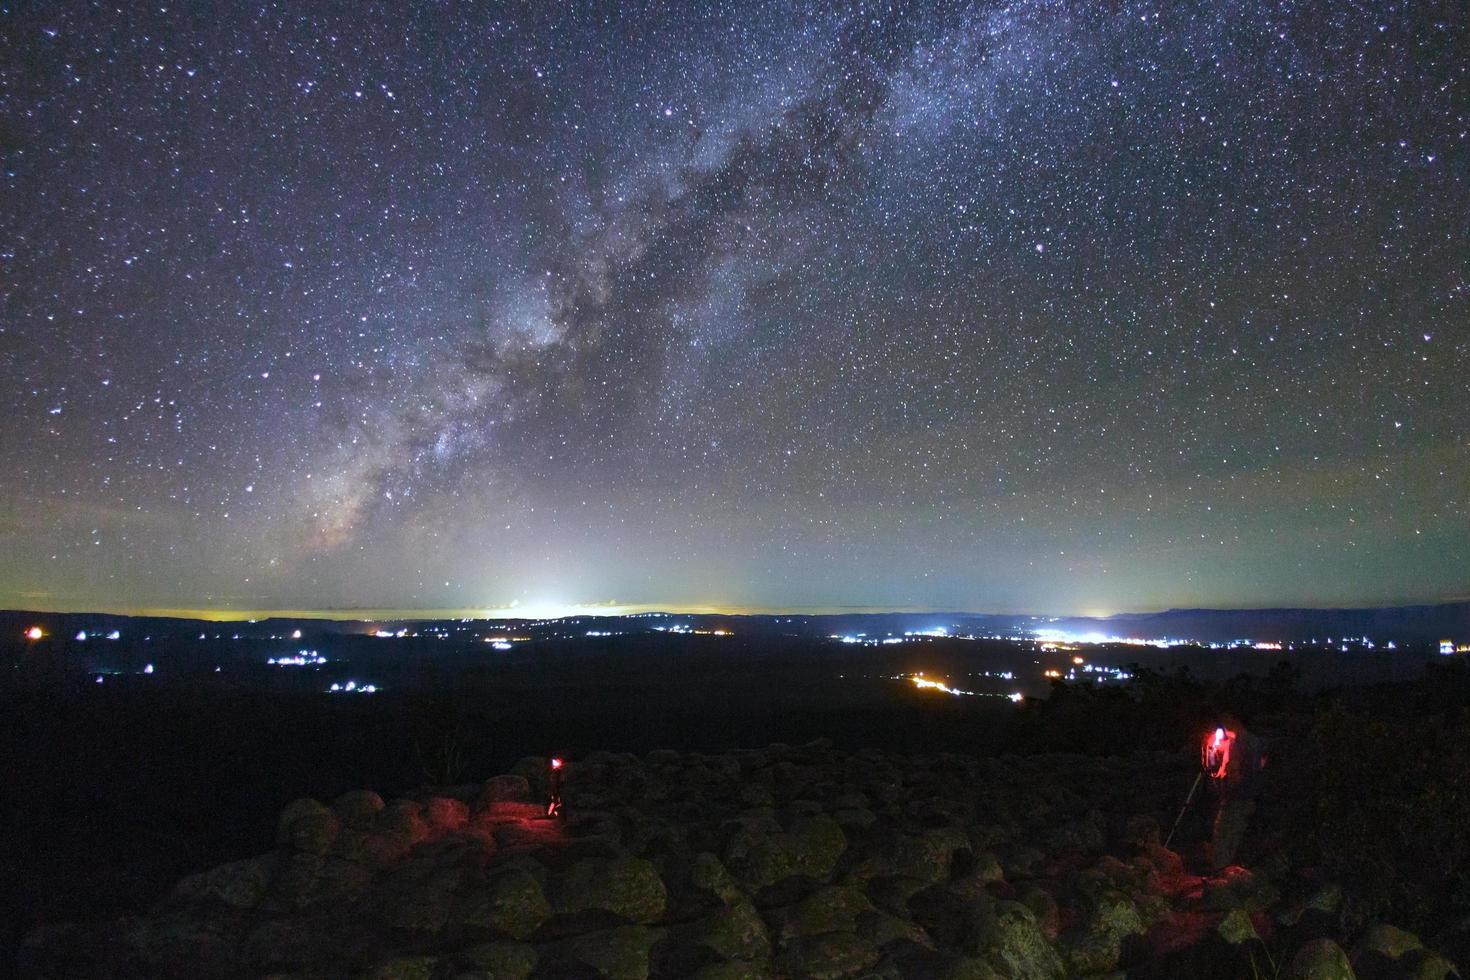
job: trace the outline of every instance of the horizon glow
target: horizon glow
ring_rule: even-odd
[[[1470,155],[1463,22],[1433,6],[1090,3],[1056,0],[926,2],[872,10],[780,0],[677,4],[676,16],[619,5],[360,6],[326,2],[281,17],[255,7],[22,5],[6,14],[0,276],[0,608],[256,618],[299,612],[344,619],[884,611],[1068,615],[1177,608],[1360,607],[1448,601],[1470,595]]]

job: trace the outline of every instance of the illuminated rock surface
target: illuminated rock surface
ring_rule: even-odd
[[[1363,931],[1355,940],[1321,931],[1335,892],[1331,884],[1237,868],[1204,880],[1157,839],[1189,777],[1188,760],[1159,754],[1107,759],[1067,756],[983,759],[954,754],[843,753],[818,743],[715,755],[661,751],[644,757],[599,752],[567,767],[565,820],[545,820],[538,759],[521,760],[514,773],[450,792],[388,801],[362,790],[330,803],[299,799],[282,810],[273,851],[186,877],[149,915],[112,923],[47,927],[28,936],[20,961],[24,977],[369,977],[384,980],[516,978],[940,978],[1213,977],[1283,974],[1305,978],[1454,977],[1453,966],[1410,934],[1383,924]]]

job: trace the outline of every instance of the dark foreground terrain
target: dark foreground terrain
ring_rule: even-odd
[[[1180,653],[1122,684],[1046,683],[1040,671],[1052,661],[1029,647],[939,641],[879,648],[793,640],[664,636],[545,642],[487,663],[482,643],[455,659],[444,642],[346,640],[323,668],[265,668],[281,644],[243,639],[216,658],[143,645],[72,670],[73,651],[21,650],[5,683],[3,891],[7,967],[29,977],[357,976],[1086,976],[1298,976],[1439,977],[1470,957],[1470,715],[1470,675],[1462,658],[1416,659],[1364,653],[1193,659],[1199,670],[1179,674]],[[1169,853],[1159,847],[1195,774],[1197,739],[1228,709],[1271,740],[1269,779],[1240,858],[1248,870],[1201,878],[1207,806],[1188,812]],[[570,758],[565,824],[533,819],[551,752]],[[982,693],[964,698],[914,688],[894,675],[919,669]],[[383,683],[374,695],[324,695],[340,671]],[[1150,651],[1092,650],[1088,660],[1121,664]],[[1002,692],[1049,695],[1014,706]]]
[[[31,934],[21,957],[27,976],[56,976],[468,978],[1021,977],[1117,976],[1144,977],[1447,977],[1452,963],[1407,932],[1381,922],[1351,934],[1345,929],[1343,888],[1318,869],[1295,869],[1261,854],[1261,866],[1200,877],[1159,840],[1192,759],[1158,752],[1106,758],[1056,754],[986,759],[950,753],[841,752],[824,742],[713,754],[655,750],[643,757],[598,751],[579,761],[568,782],[564,822],[541,818],[547,759],[528,757],[490,781],[385,801],[372,791],[347,792],[330,803],[296,800],[280,814],[271,851],[188,877],[145,916],[85,927],[54,927]]]

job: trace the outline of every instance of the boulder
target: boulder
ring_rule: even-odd
[[[996,973],[987,961],[978,958],[957,956],[950,960],[936,976],[937,980],[1001,980],[1001,974]],[[1116,980],[1125,980],[1121,976]]]
[[[374,877],[372,871],[358,863],[330,856],[321,862],[316,877],[313,901],[330,903],[335,902],[340,903],[354,900],[368,889]]]
[[[748,808],[770,807],[774,805],[774,796],[768,787],[753,783],[741,783],[737,790],[737,796],[742,805]]]
[[[254,908],[265,895],[278,863],[275,854],[229,863],[184,879],[174,887],[171,898],[185,902],[218,902],[233,908],[245,910]]]
[[[1143,853],[1149,863],[1161,877],[1168,879],[1177,879],[1186,876],[1186,871],[1182,857],[1177,853],[1167,848],[1157,841],[1149,841],[1143,844]]]
[[[745,896],[733,878],[714,854],[706,852],[696,854],[689,868],[689,881],[694,888],[714,894],[723,903],[730,904]]]
[[[613,814],[603,811],[577,810],[563,823],[564,833],[569,839],[569,844],[578,845],[578,850],[585,853],[617,852],[622,840],[622,830],[618,820]]]
[[[911,917],[910,899],[918,893],[930,887],[927,883],[914,879],[890,877],[871,878],[849,876],[843,880],[847,883],[860,884],[864,887],[869,898],[878,909],[906,918]]]
[[[1377,953],[1391,960],[1397,960],[1406,952],[1423,948],[1422,942],[1414,934],[1384,923],[1376,923],[1368,927],[1360,939],[1357,948],[1358,952],[1369,951]]]
[[[792,858],[796,873],[819,879],[828,877],[847,846],[846,836],[835,820],[823,813],[797,820],[790,831],[792,846]]]
[[[834,812],[833,816],[837,823],[846,830],[866,830],[872,828],[877,822],[878,818],[873,812],[865,807],[839,807]]]
[[[739,961],[726,961],[703,966],[691,975],[691,980],[763,980],[770,976],[769,972],[756,964]]]
[[[874,907],[861,889],[851,886],[826,886],[807,896],[790,909],[782,926],[782,938],[792,938],[841,931],[856,931],[859,916],[866,912],[875,912]]]
[[[477,807],[483,807],[500,802],[525,802],[531,800],[531,787],[527,777],[519,774],[501,774],[484,781],[478,800]]]
[[[551,908],[537,879],[527,870],[512,867],[494,874],[483,884],[473,888],[458,904],[453,915],[454,925],[470,934],[481,933],[501,934],[518,940],[528,939],[551,915]]]
[[[949,882],[949,887],[956,891],[973,897],[985,892],[991,885],[1004,880],[1003,870],[994,855],[988,851],[983,851],[978,854],[966,850],[956,852],[953,865],[957,875]]]
[[[1328,882],[1318,886],[1303,898],[1298,899],[1280,910],[1276,915],[1276,921],[1283,925],[1295,926],[1305,918],[1316,918],[1320,920],[1334,920],[1343,905],[1343,897],[1341,889],[1336,883]]]
[[[1000,975],[983,959],[949,952],[916,948],[905,950],[897,956],[886,958],[874,973],[866,976],[905,980],[910,977],[920,977],[932,980],[999,980]]]
[[[769,936],[765,923],[749,900],[740,899],[681,930],[683,938],[695,945],[706,947],[725,960],[762,961],[769,957],[771,948]]]
[[[968,836],[958,828],[947,827],[927,830],[916,834],[901,834],[891,847],[890,856],[894,873],[905,876],[936,882],[948,880],[957,851],[969,853],[970,843]]]
[[[493,942],[472,946],[462,951],[458,957],[461,966],[470,968],[497,980],[527,980],[536,968],[538,957],[536,950],[530,945],[513,942]]]
[[[1031,910],[1043,932],[1054,939],[1060,931],[1061,925],[1060,909],[1055,898],[1050,892],[1038,885],[1032,883],[1020,892],[1019,901]]]
[[[409,855],[413,845],[401,833],[345,831],[339,835],[333,850],[341,857],[375,871],[382,871],[398,865]]]
[[[1237,909],[1250,913],[1265,911],[1275,903],[1279,896],[1276,890],[1262,877],[1243,867],[1231,867],[1224,870],[1218,877],[1207,880],[1204,884],[1200,900],[1201,910],[1209,912],[1226,912]]]
[[[423,806],[417,802],[406,800],[394,800],[378,813],[374,823],[374,830],[393,839],[402,845],[410,847],[426,839],[429,835],[429,826],[422,816]]]
[[[549,761],[547,757],[539,756],[527,756],[520,759],[511,767],[510,774],[520,776],[527,781],[532,799],[544,799],[547,791],[547,786]]]
[[[989,910],[989,899],[980,902],[939,885],[930,885],[914,892],[908,898],[899,917],[909,919],[940,945],[972,951],[978,934],[983,930],[985,917]],[[895,879],[902,882],[910,879]]]
[[[349,959],[347,952],[342,948],[343,938],[334,931],[315,928],[304,918],[287,917],[260,920],[245,934],[239,951],[240,965],[247,965],[254,971],[263,972],[301,967],[333,959]]]
[[[467,823],[469,815],[467,804],[457,799],[449,797],[437,796],[429,799],[425,805],[422,814],[431,831],[442,833],[460,829]]]
[[[666,909],[667,891],[655,867],[647,860],[633,857],[595,858],[579,860],[567,873],[562,885],[557,906],[557,912],[606,911],[633,923],[651,923],[660,920]]]
[[[757,890],[793,876],[824,879],[829,876],[846,847],[846,838],[840,825],[825,814],[797,819],[789,832],[780,831],[778,823],[767,826],[754,819],[746,819],[743,826],[732,835],[725,849],[725,865],[747,887]]]
[[[263,910],[273,912],[296,912],[313,904],[318,900],[320,879],[327,860],[324,856],[310,853],[290,853],[275,864],[275,872],[264,894],[257,905]]]
[[[816,936],[802,937],[784,945],[778,958],[778,965],[785,974],[810,980],[839,980],[857,976],[877,963],[880,958],[879,950],[870,942],[850,932],[833,932]]]
[[[304,798],[293,801],[284,809],[278,819],[276,840],[278,845],[304,853],[324,854],[329,850],[339,831],[340,823],[335,813],[317,800]]]
[[[1233,946],[1248,942],[1259,940],[1260,937],[1249,915],[1244,911],[1237,909],[1226,914],[1216,927],[1215,931],[1225,942]]]
[[[379,794],[366,790],[347,791],[332,803],[332,810],[338,818],[343,828],[359,831],[367,831],[372,829],[376,816],[386,805]]]
[[[1106,973],[1117,968],[1120,959],[1123,941],[1129,936],[1145,933],[1145,925],[1134,903],[1121,893],[1109,892],[1099,897],[1078,930],[1068,934],[1062,944],[1066,962],[1072,973],[1082,975]]]
[[[143,970],[134,969],[134,975],[181,976],[180,970],[186,965],[198,976],[214,976],[228,974],[239,969],[240,936],[226,921],[182,911],[164,913],[137,920],[125,920],[121,929],[121,939],[135,957],[151,968]]]
[[[1395,964],[1396,968],[1394,972],[1395,980],[1458,980],[1460,975],[1456,969],[1455,964],[1445,957],[1427,949],[1420,948],[1404,952]]]
[[[399,956],[384,961],[368,970],[365,975],[366,980],[433,980],[440,963],[438,956]]]
[[[1345,952],[1334,942],[1325,938],[1307,943],[1296,951],[1283,975],[1284,980],[1357,980]]]
[[[1036,867],[1046,857],[1040,850],[1027,846],[1006,846],[995,849],[995,855],[1000,863],[1006,880],[1014,881],[1020,879],[1035,877]]]
[[[1030,910],[1018,902],[1002,901],[997,903],[984,920],[976,940],[974,951],[985,957],[996,971],[1013,980],[1063,980],[1067,972],[1059,955],[1049,942]]]
[[[646,980],[649,974],[650,949],[663,937],[663,931],[640,925],[628,925],[619,927],[591,932],[568,939],[563,946],[563,952],[569,958],[592,968],[605,980]]]
[[[862,912],[857,918],[855,932],[867,939],[881,950],[893,944],[900,944],[906,948],[917,947],[935,949],[935,942],[924,929],[910,921],[881,911]]]
[[[392,929],[420,936],[436,934],[443,929],[459,901],[460,894],[466,883],[467,873],[463,868],[437,867],[417,859],[391,875],[375,894],[380,920]]]

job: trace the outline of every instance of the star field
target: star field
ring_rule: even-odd
[[[126,609],[560,608],[571,604],[1097,612],[1189,605],[1379,604],[1470,595],[1470,13],[1455,3],[781,3],[103,5],[0,3],[0,218],[0,607]]]

